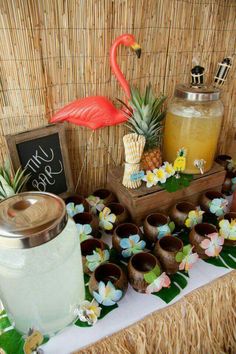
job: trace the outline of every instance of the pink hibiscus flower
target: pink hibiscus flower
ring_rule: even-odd
[[[222,245],[224,244],[224,237],[220,237],[218,233],[215,232],[215,233],[208,234],[206,239],[203,240],[200,244],[200,245],[204,250],[205,248],[205,254],[210,257],[218,257],[222,249]]]

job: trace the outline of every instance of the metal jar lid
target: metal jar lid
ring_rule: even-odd
[[[9,248],[30,248],[38,246],[51,240],[61,233],[67,222],[67,214],[64,201],[57,196],[49,193],[35,192],[26,192],[15,195],[0,202],[0,247]]]
[[[220,98],[220,90],[216,88],[212,87],[203,86],[199,87],[192,86],[187,84],[178,84],[180,85],[176,85],[175,92],[175,96],[184,99],[191,101],[202,101],[200,102],[206,101],[210,101],[219,100]]]

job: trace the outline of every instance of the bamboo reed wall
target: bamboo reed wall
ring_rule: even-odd
[[[111,99],[123,98],[123,92],[109,68],[109,49],[114,38],[123,33],[133,33],[143,49],[140,61],[128,48],[121,48],[118,55],[118,61],[129,82],[143,88],[150,80],[157,93],[164,92],[170,97],[177,82],[189,81],[189,72],[192,66],[192,59],[196,58],[206,69],[209,81],[213,77],[218,62],[226,56],[235,56],[236,46],[236,0],[231,0],[9,0],[0,0],[0,92],[1,113],[0,122],[0,163],[6,158],[7,152],[4,135],[28,130],[46,125],[50,117],[56,110],[74,99],[97,94],[107,96]],[[105,185],[108,168],[114,164],[113,160],[118,164],[122,163],[123,157],[122,137],[125,131],[123,126],[105,128],[95,132],[85,158],[86,145],[91,133],[89,129],[67,124],[67,135],[72,169],[75,182],[78,176],[84,159],[86,159],[79,190],[82,193],[87,193],[99,186]],[[235,63],[224,89],[223,100],[225,107],[225,115],[219,145],[219,152],[231,152],[235,149],[236,113],[236,96]]]

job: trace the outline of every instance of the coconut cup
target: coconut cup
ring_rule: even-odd
[[[128,266],[128,278],[130,283],[134,290],[141,293],[145,293],[146,289],[149,284],[145,281],[144,276],[144,275],[152,270],[157,266],[161,267],[160,263],[156,257],[150,253],[145,252],[141,252],[132,256],[129,261]]]
[[[117,201],[115,196],[110,190],[103,188],[104,189],[99,189],[95,190],[92,194],[93,195],[100,198],[103,202],[103,203],[106,207],[109,203]]]
[[[116,227],[116,226],[127,221],[129,217],[128,211],[127,210],[122,204],[114,202],[110,203],[106,206],[112,211],[110,212],[116,215],[116,219],[114,224],[113,225],[113,230],[110,231],[111,234]],[[110,232],[106,231],[107,232],[109,233]]]
[[[175,258],[177,253],[182,251],[183,249],[183,242],[179,239],[173,236],[164,236],[164,237],[157,241],[157,242],[154,249],[154,253],[160,262],[163,270],[164,271],[168,274],[172,274],[176,273],[179,269],[179,266],[180,262],[177,262]]]
[[[223,155],[218,155],[215,160],[215,161],[226,169],[227,169],[228,161],[229,160],[233,159],[232,158],[230,155],[222,154]]]
[[[98,266],[92,274],[89,281],[89,290],[91,295],[93,296],[93,292],[95,291],[97,292],[99,288],[99,282],[103,281],[105,285],[110,281],[115,287],[117,290],[121,290],[122,292],[122,297],[124,296],[127,290],[128,286],[128,280],[126,275],[122,268],[116,264],[108,262],[109,263],[104,263]]]
[[[98,218],[91,213],[89,212],[84,212],[82,213],[76,214],[73,218],[76,224],[80,224],[83,225],[88,224],[90,225],[92,229],[91,234],[94,237],[100,237],[99,230],[99,223]]]
[[[175,225],[180,226],[184,226],[189,213],[191,211],[196,209],[196,206],[192,203],[185,201],[181,202],[179,202],[174,205],[171,209],[169,214],[172,221],[174,221]]]
[[[132,235],[138,234],[140,236],[140,240],[144,239],[143,238],[143,235],[138,226],[132,223],[122,223],[115,228],[112,237],[112,244],[113,248],[117,251],[118,254],[122,256],[122,253],[123,249],[120,245],[121,240],[125,238],[127,238]]]
[[[236,212],[230,212],[225,214],[223,219],[228,220],[230,223],[233,219],[234,220],[236,221]],[[236,240],[232,240],[228,239],[225,238],[224,241],[224,245],[229,246],[236,246]]]
[[[200,197],[200,201],[199,202],[201,209],[205,211],[206,212],[210,212],[210,207],[209,205],[212,200],[217,198],[221,198],[225,199],[225,196],[221,193],[217,191],[207,191]]]
[[[89,211],[89,205],[85,198],[82,196],[75,194],[73,194],[68,197],[64,199],[66,205],[70,203],[75,203],[73,204],[78,205],[82,204],[84,207],[84,211],[87,212]]]
[[[158,230],[158,226],[160,226],[168,224],[170,221],[169,217],[163,214],[159,213],[154,213],[150,214],[145,218],[143,226],[144,236],[148,241],[151,244],[155,243],[157,241],[159,232]]]
[[[230,212],[236,212],[236,189],[233,194],[233,197],[230,209]]]
[[[203,259],[207,259],[209,258],[205,253],[205,249],[204,249],[200,246],[201,242],[205,240],[208,237],[206,236],[213,233],[217,233],[217,230],[215,226],[211,224],[205,223],[201,223],[194,226],[189,235],[189,240],[192,246],[194,246],[194,251],[198,253],[199,257]]]
[[[88,268],[86,256],[93,255],[93,251],[96,251],[96,249],[107,250],[105,249],[109,250],[109,246],[101,240],[93,238],[81,242],[81,246],[82,260],[84,273],[91,275],[92,273],[92,271]]]
[[[232,194],[232,190],[233,184],[232,179],[236,177],[236,172],[228,171],[227,170],[226,176],[224,182],[222,186],[222,193],[224,193],[228,195]]]

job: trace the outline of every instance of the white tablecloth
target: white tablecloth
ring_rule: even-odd
[[[190,272],[190,276],[187,287],[170,303],[168,305],[159,298],[153,295],[140,294],[134,291],[130,285],[127,292],[122,300],[118,303],[119,307],[112,311],[102,319],[97,322],[93,327],[87,327],[83,328],[75,326],[71,326],[65,329],[52,338],[42,348],[46,354],[68,354],[74,351],[91,344],[124,328],[142,319],[153,312],[162,309],[179,300],[185,295],[196,289],[209,283],[217,278],[230,272],[231,270],[211,265],[201,260],[199,260]]]

